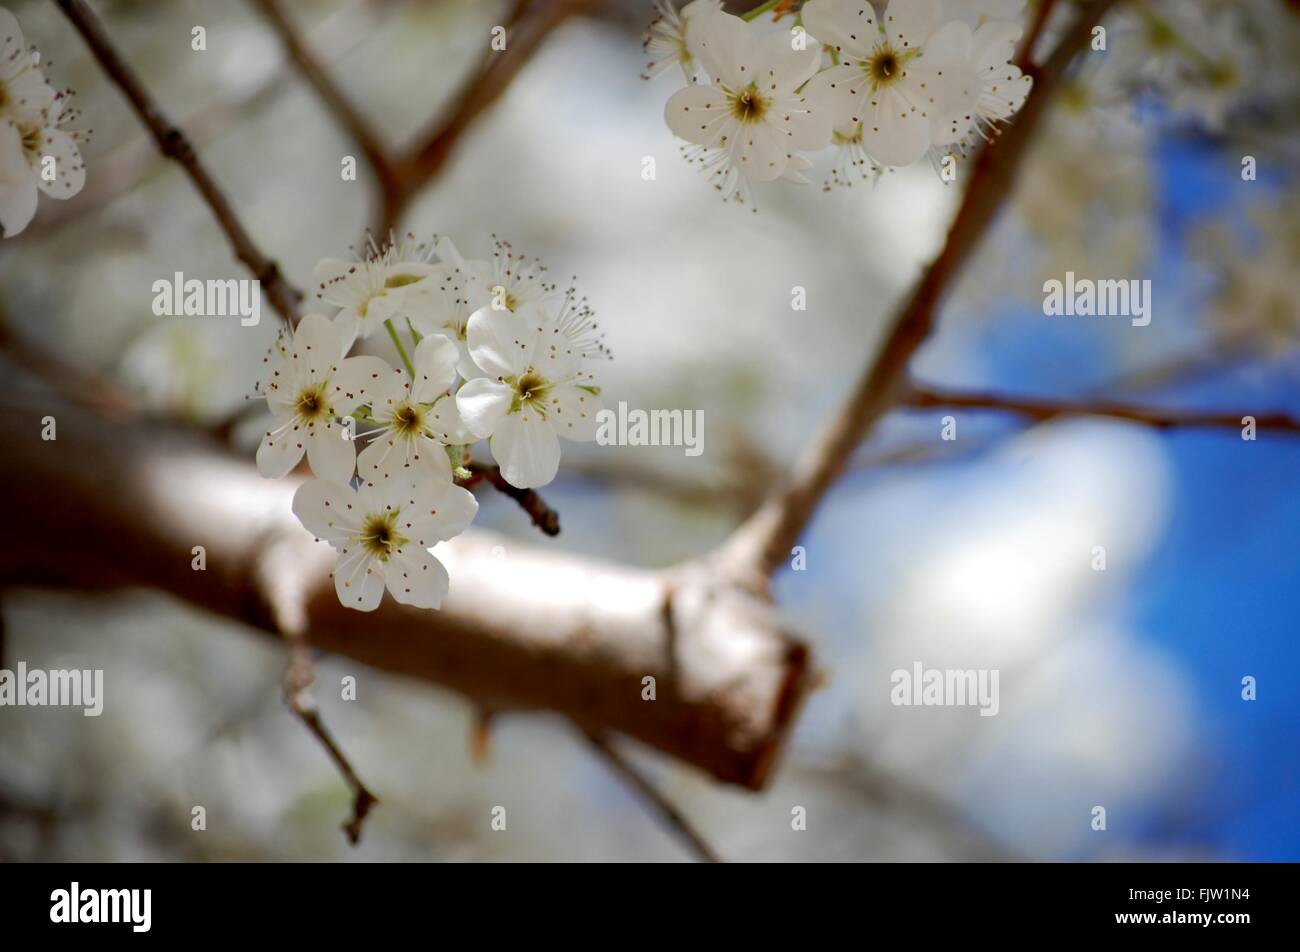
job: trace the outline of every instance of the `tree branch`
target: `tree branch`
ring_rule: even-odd
[[[275,261],[263,254],[247,233],[229,201],[204,166],[182,131],[170,122],[154,102],[133,71],[116,50],[99,20],[83,0],[55,0],[61,9],[81,35],[108,76],[117,85],[154,138],[159,150],[182,167],[210,209],[227,238],[236,257],[248,267],[279,314],[291,325],[297,321],[297,305],[302,295],[285,280]]]
[[[1065,415],[1089,415],[1111,417],[1159,428],[1190,427],[1221,427],[1241,429],[1243,417],[1254,417],[1258,430],[1276,430],[1300,433],[1300,421],[1283,413],[1259,414],[1254,411],[1208,413],[1195,411],[1172,410],[1135,404],[1088,400],[1063,400],[1040,398],[1014,397],[991,393],[950,391],[912,384],[901,401],[908,406],[918,408],[959,408],[1001,411],[1022,415],[1039,422]]]
[[[809,649],[788,635],[775,609],[698,562],[659,571],[626,568],[472,530],[435,550],[451,572],[451,591],[438,612],[406,608],[387,597],[374,613],[361,614],[340,605],[331,577],[335,553],[300,527],[290,508],[295,479],[266,480],[207,436],[155,420],[111,419],[63,397],[0,354],[0,443],[9,455],[0,476],[0,511],[7,530],[0,539],[0,587],[19,585],[105,589],[144,585],[275,636],[304,631],[314,648],[345,655],[384,671],[446,685],[492,712],[552,710],[591,731],[624,733],[727,782],[757,790],[765,784],[809,687]],[[57,440],[40,439],[44,416],[56,417]],[[204,546],[206,570],[193,570],[194,546]],[[646,678],[654,678],[656,700],[641,700]],[[665,612],[669,581],[675,586],[670,610]]]
[[[650,812],[656,816],[703,862],[712,863],[722,862],[717,854],[674,804],[620,754],[607,738],[595,732],[584,731],[585,737],[596,752],[602,757],[612,770],[641,800]]]
[[[1117,0],[1093,0],[1082,11],[1041,70],[1034,89],[1011,125],[979,154],[943,250],[923,275],[892,321],[884,343],[846,400],[786,482],[737,532],[719,554],[728,571],[754,590],[764,590],[767,577],[783,562],[833,483],[847,464],[855,448],[902,396],[909,362],[929,336],[940,304],[1009,194],[1029,144],[1071,60],[1086,45],[1092,27]]]
[[[292,644],[289,663],[285,671],[284,686],[286,703],[290,710],[320,742],[344,780],[353,797],[352,814],[342,827],[350,843],[355,846],[359,843],[364,822],[371,809],[379,802],[378,798],[366,787],[324,723],[317,707],[310,697],[309,689],[314,680],[314,669],[307,644],[300,638],[294,638]]]
[[[478,69],[466,80],[447,115],[428,130],[393,164],[398,183],[391,207],[386,210],[384,234],[396,226],[401,211],[412,195],[441,171],[464,132],[507,90],[514,79],[555,29],[588,6],[593,0],[516,0],[505,24],[507,47],[500,51],[488,48]]]
[[[460,480],[459,484],[468,489],[480,482],[487,482],[503,494],[515,500],[532,521],[545,535],[553,537],[560,533],[559,513],[550,507],[534,489],[520,489],[507,482],[501,474],[499,466],[472,461],[469,466],[472,475],[467,479]]]
[[[389,158],[387,150],[363,114],[352,105],[292,25],[281,7],[280,0],[255,0],[282,43],[288,55],[325,104],[328,110],[356,143],[374,174],[381,196],[380,206],[385,212],[401,200],[401,186],[394,163]],[[388,233],[381,222],[380,237]]]

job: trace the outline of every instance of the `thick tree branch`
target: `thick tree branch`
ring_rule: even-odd
[[[0,587],[23,584],[99,589],[145,585],[273,635],[303,631],[314,646],[392,673],[446,685],[493,712],[555,710],[587,730],[624,733],[730,783],[756,789],[765,784],[809,686],[807,647],[787,635],[775,609],[697,562],[661,572],[626,568],[472,530],[435,550],[451,572],[451,591],[439,612],[407,608],[386,597],[377,611],[365,615],[340,606],[332,581],[333,551],[303,530],[290,511],[295,480],[266,480],[207,436],[154,421],[110,419],[61,397],[27,371],[0,357],[0,441],[10,454],[0,476],[0,509],[7,530],[0,541]],[[56,417],[57,440],[41,440],[43,417]],[[194,546],[204,546],[206,570],[193,570]],[[654,679],[656,700],[642,700],[646,677]]]
[[[155,103],[134,72],[116,50],[99,20],[83,0],[55,0],[80,33],[100,65],[127,98],[134,110],[153,136],[161,152],[181,165],[209,207],[228,240],[235,256],[248,267],[279,314],[291,325],[297,321],[297,303],[302,296],[283,277],[275,261],[266,256],[251,239],[227,198],[205,167],[181,130],[170,122]]]
[[[754,589],[764,589],[767,577],[783,562],[832,484],[847,464],[855,448],[902,396],[909,362],[931,333],[940,304],[1009,194],[1028,147],[1069,64],[1087,42],[1092,27],[1117,0],[1092,0],[1081,12],[1039,74],[1033,91],[1005,133],[983,150],[975,161],[965,193],[940,256],[930,265],[892,321],[884,342],[845,402],[784,485],[741,527],[720,553],[728,571]]]
[[[979,409],[1008,412],[1041,421],[1069,415],[1090,415],[1116,418],[1159,428],[1192,427],[1223,427],[1241,430],[1244,417],[1253,417],[1257,429],[1300,432],[1300,421],[1283,413],[1260,414],[1254,411],[1212,413],[1166,409],[1136,404],[1091,400],[1060,400],[1041,398],[1015,397],[992,393],[948,391],[919,385],[911,385],[901,401],[908,406],[919,408]]]

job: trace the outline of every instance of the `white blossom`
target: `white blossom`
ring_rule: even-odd
[[[660,74],[675,64],[679,65],[687,81],[693,83],[699,75],[699,64],[692,47],[693,37],[690,29],[693,18],[722,10],[721,0],[694,0],[677,11],[670,0],[655,0],[655,6],[660,15],[651,25],[645,38],[644,50],[652,57],[646,68],[645,78],[651,78]]]
[[[978,93],[972,112],[936,119],[932,131],[935,145],[958,144],[963,152],[971,145],[969,138],[972,134],[987,139],[998,124],[1009,119],[1021,108],[1032,86],[1032,78],[1023,74],[1013,62],[1017,42],[1023,31],[1019,25],[990,19],[973,32],[965,23],[956,23],[947,28],[952,32],[951,58],[966,68],[973,69],[979,81]]]
[[[26,47],[17,21],[9,11],[0,7],[0,227],[7,238],[25,230],[35,213],[40,191],[54,199],[69,199],[81,191],[85,180],[85,168],[77,141],[80,134],[62,127],[77,117],[68,107],[69,95],[51,90],[38,66],[39,55]]]
[[[269,361],[271,374],[264,393],[273,419],[257,450],[256,461],[259,472],[267,478],[282,478],[300,462],[305,452],[313,472],[320,478],[347,483],[353,474],[357,454],[349,433],[335,418],[352,412],[360,401],[337,387],[334,379],[344,352],[346,332],[329,319],[319,315],[306,315],[292,333],[278,338]]]
[[[358,473],[369,483],[399,478],[420,480],[436,485],[450,485],[453,474],[446,447],[473,441],[461,422],[451,390],[456,379],[457,348],[444,334],[425,336],[416,347],[412,360],[417,377],[411,382],[405,372],[394,368],[381,358],[365,355],[345,359],[334,376],[334,388],[351,402],[369,407],[369,415],[376,428],[368,433],[372,440],[357,458]]]
[[[551,318],[539,305],[529,304],[512,311],[483,307],[469,318],[468,346],[481,375],[464,383],[455,398],[466,427],[477,437],[486,439],[506,481],[524,489],[548,484],[556,475],[560,456],[558,437],[581,441],[595,440],[601,392],[583,366],[584,359],[602,353],[588,309],[566,307],[557,318]]]
[[[8,9],[0,7],[0,117],[9,118],[19,117],[34,119],[52,105],[57,94],[48,84],[39,66],[39,54],[26,46],[21,28],[16,18]]]
[[[804,164],[794,159],[798,151],[823,147],[830,137],[830,118],[826,110],[799,92],[820,65],[820,54],[813,43],[800,51],[785,31],[760,36],[749,24],[737,17],[718,13],[696,18],[693,25],[698,55],[712,83],[687,86],[673,95],[665,106],[665,120],[674,134],[703,148],[694,154],[713,175],[725,198],[752,182],[772,181],[784,177],[793,162],[797,173]]]
[[[333,574],[336,593],[344,606],[362,611],[373,611],[379,604],[385,587],[398,602],[420,608],[439,608],[450,586],[445,566],[428,551],[433,545],[462,533],[477,513],[477,502],[469,492],[459,486],[428,483],[413,486],[396,479],[352,489],[344,483],[318,479],[305,482],[295,493],[292,509],[307,529],[339,552]]]
[[[908,166],[927,154],[934,140],[932,131],[973,113],[980,85],[973,68],[963,62],[961,41],[966,25],[957,20],[940,25],[938,0],[893,0],[880,23],[867,0],[812,0],[803,9],[803,19],[809,34],[836,52],[839,62],[815,76],[806,91],[808,97],[828,104],[836,128],[862,122],[864,149],[882,166]]]
[[[430,262],[428,249],[423,245],[403,246],[390,241],[380,248],[372,244],[368,254],[359,260],[322,259],[314,269],[318,298],[341,309],[336,316],[341,327],[355,326],[357,336],[368,337],[388,321],[407,317],[410,311],[409,298],[422,292],[435,278],[436,270]]]

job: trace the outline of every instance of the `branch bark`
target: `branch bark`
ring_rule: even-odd
[[[810,684],[808,649],[786,634],[774,608],[697,563],[656,571],[624,568],[472,530],[438,549],[452,576],[451,592],[439,612],[408,609],[386,598],[377,612],[364,615],[340,606],[332,585],[333,550],[311,538],[290,513],[294,479],[268,481],[206,436],[155,421],[112,419],[64,399],[24,369],[0,356],[0,441],[10,455],[0,477],[0,506],[7,529],[0,544],[0,586],[27,584],[97,589],[149,585],[199,607],[283,638],[303,631],[313,647],[349,656],[384,671],[449,686],[489,711],[558,711],[585,730],[624,733],[728,782],[756,790],[764,785]],[[44,416],[56,417],[57,440],[40,439]],[[191,569],[197,545],[205,546],[206,571]],[[655,700],[641,700],[646,677],[655,678]]]
[[[718,556],[727,571],[753,590],[765,590],[768,576],[781,565],[857,446],[887,412],[897,405],[904,392],[909,362],[931,333],[939,306],[1009,194],[1028,147],[1072,59],[1086,45],[1092,27],[1117,0],[1093,0],[1083,9],[1038,74],[1034,89],[1010,126],[977,157],[962,201],[940,255],[930,265],[892,321],[883,344],[844,403],[783,486],[731,537]]]

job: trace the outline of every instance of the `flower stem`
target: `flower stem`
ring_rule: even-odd
[[[756,19],[760,16],[776,7],[780,0],[767,0],[758,6],[740,15],[741,19],[748,21],[752,21]]]
[[[391,319],[384,321],[384,325],[392,340],[412,381],[416,380],[416,373],[412,362]]]

